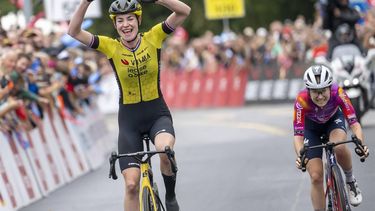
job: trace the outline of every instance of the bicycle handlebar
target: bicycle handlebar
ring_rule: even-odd
[[[308,148],[307,147],[309,146],[305,145],[304,146],[300,151],[301,168],[301,171],[304,172],[306,171],[306,164],[308,163],[305,163],[306,156],[306,152]]]
[[[173,173],[177,173],[178,170],[176,161],[175,160],[175,152],[168,146],[166,146],[164,151],[144,151],[132,153],[124,154],[117,154],[117,152],[113,151],[109,159],[110,167],[109,178],[111,178],[115,180],[118,178],[116,173],[115,164],[117,159],[124,157],[132,157],[138,160],[139,162],[144,163],[148,162],[148,161],[153,155],[158,154],[162,154],[162,153],[166,154],[171,164],[171,169]],[[147,158],[143,160],[142,158],[147,155],[148,156]]]
[[[175,160],[175,153],[172,149],[171,150],[169,146],[166,146],[165,149],[165,153],[166,153],[171,164],[171,169],[174,174],[176,174],[178,170],[176,161]]]
[[[117,176],[115,168],[115,163],[118,157],[117,158],[117,154],[114,150],[111,154],[110,158],[109,159],[110,165],[110,169],[109,178],[112,178],[113,180],[117,180],[118,177]]]
[[[355,151],[358,156],[362,156],[365,154],[364,147],[361,142],[356,135],[352,135],[352,136],[351,140],[335,143],[331,142],[324,143],[320,145],[312,146],[308,146],[308,144],[304,144],[304,146],[300,151],[301,167],[301,171],[304,172],[306,171],[306,166],[307,162],[304,162],[306,158],[306,152],[310,149],[323,148],[327,149],[328,148],[333,148],[337,146],[342,144],[353,143],[356,145]],[[361,157],[359,161],[364,162],[366,158],[365,157]]]

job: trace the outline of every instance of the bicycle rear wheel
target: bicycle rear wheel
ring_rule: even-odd
[[[333,181],[332,188],[333,195],[332,200],[333,198],[332,205],[333,211],[351,211],[350,206],[348,203],[344,184],[340,169],[338,166],[332,166],[332,183]]]

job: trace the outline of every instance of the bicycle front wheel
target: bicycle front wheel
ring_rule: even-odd
[[[162,210],[161,207],[161,203],[162,203],[160,199],[159,194],[158,188],[156,183],[154,181],[153,186],[152,188],[154,193],[156,206],[157,211],[161,211]],[[164,207],[163,210],[164,211]]]
[[[142,191],[143,191],[142,200],[143,207],[143,211],[153,211],[151,203],[151,195],[149,189],[146,187],[144,187]]]
[[[149,188],[145,187],[144,189],[143,187],[142,205],[143,203],[143,211],[160,211],[160,206],[158,201],[158,197],[159,196],[155,195],[156,194],[158,194],[154,192],[155,202],[152,198],[152,196],[150,192]],[[155,208],[156,206],[156,210]]]
[[[332,180],[333,202],[332,200],[333,211],[351,211],[350,207],[347,200],[347,197],[343,180],[340,169],[338,166],[333,166],[332,169]]]

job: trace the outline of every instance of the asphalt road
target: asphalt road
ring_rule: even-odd
[[[249,106],[241,108],[173,111],[174,121],[177,137],[176,151],[179,168],[177,190],[181,211],[198,211],[239,210],[248,211],[252,210],[263,211],[291,211],[312,210],[309,191],[310,183],[307,173],[303,173],[295,168],[295,157],[293,148],[292,117],[292,104],[283,105]],[[104,164],[100,169],[89,173],[52,193],[47,197],[20,210],[23,211],[122,211],[124,184],[122,180],[113,181],[108,179],[108,165]],[[371,151],[372,155],[365,163],[360,163],[358,158],[353,154],[354,173],[362,190],[364,197],[363,203],[353,211],[375,211],[375,152]],[[370,112],[363,119],[364,131],[370,151],[375,149],[375,112]],[[108,116],[108,124],[116,138],[116,116]],[[164,195],[163,183],[160,174],[156,174],[160,192]]]

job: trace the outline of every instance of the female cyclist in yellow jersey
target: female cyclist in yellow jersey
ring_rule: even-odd
[[[162,150],[167,146],[174,147],[175,138],[171,115],[160,90],[160,54],[162,43],[167,36],[186,19],[190,12],[190,7],[178,0],[117,0],[112,3],[109,9],[110,17],[120,37],[115,39],[106,36],[94,35],[87,31],[80,29],[84,16],[92,0],[81,0],[81,1],[70,22],[68,34],[84,44],[105,54],[109,60],[115,73],[120,92],[119,112],[118,119],[119,126],[118,147],[119,153],[127,153],[141,151],[143,147],[141,135],[146,133],[150,136],[157,150]],[[126,189],[124,206],[126,211],[139,211],[139,205],[138,200],[140,174],[139,165],[135,159],[120,159],[120,166],[126,185]],[[153,3],[161,5],[171,10],[172,14],[168,16],[166,20],[157,24],[145,33],[139,33],[139,26],[142,21],[142,8],[139,2],[144,3]],[[172,173],[169,161],[165,155],[161,155],[161,169],[166,189],[166,205],[167,211],[178,211],[179,209],[175,194],[176,175]]]

